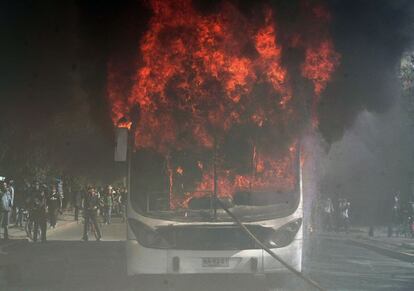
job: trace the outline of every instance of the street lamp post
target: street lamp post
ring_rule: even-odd
[[[128,201],[130,200],[129,198],[131,191],[131,181],[132,159],[133,149],[135,146],[135,135],[137,124],[139,120],[140,116],[140,109],[139,105],[135,105],[137,106],[132,107],[129,113],[129,118],[123,117],[118,121],[117,128],[115,156],[115,161],[123,162],[127,162],[127,181]]]
[[[131,177],[132,157],[133,149],[135,146],[135,135],[137,124],[139,120],[140,116],[140,107],[141,106],[137,105],[133,107],[132,107],[129,114],[130,116],[131,127],[130,128],[128,138],[127,160],[128,164],[127,181],[127,187],[128,195],[132,194],[131,193]]]

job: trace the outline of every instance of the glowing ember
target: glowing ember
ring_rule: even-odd
[[[123,116],[127,116],[130,108],[136,104],[140,105],[141,113],[136,132],[136,148],[151,150],[165,156],[171,207],[186,207],[192,197],[201,197],[212,191],[214,187],[212,160],[216,160],[217,172],[217,192],[220,197],[228,197],[241,190],[274,191],[294,191],[296,176],[295,168],[299,135],[309,122],[309,117],[304,114],[308,98],[296,94],[293,79],[309,80],[313,85],[312,115],[313,125],[317,124],[317,106],[320,98],[339,62],[339,55],[324,28],[330,20],[329,12],[322,6],[316,6],[309,10],[306,3],[303,8],[317,29],[324,29],[324,34],[306,35],[307,30],[300,30],[283,39],[278,34],[284,27],[279,27],[271,9],[265,8],[264,17],[254,20],[244,16],[233,4],[223,3],[220,12],[213,14],[202,14],[193,7],[190,0],[167,1],[150,0],[153,14],[146,32],[141,40],[139,51],[141,65],[136,71],[132,87],[127,95],[120,93],[119,74],[110,63],[108,67],[108,97],[112,107],[112,116],[115,123]],[[294,69],[302,76],[292,76],[290,67],[282,60],[287,47],[302,51],[303,58],[299,68]],[[189,165],[180,164],[174,157],[181,152],[196,154],[205,158],[194,160],[195,170],[188,170]],[[200,173],[193,177],[189,187],[183,181],[195,171]],[[237,145],[242,147],[235,156]]]
[[[183,175],[184,171],[182,167],[178,167],[176,170],[177,174]]]
[[[132,125],[132,122],[118,122],[117,127],[120,128],[125,128],[130,129]]]

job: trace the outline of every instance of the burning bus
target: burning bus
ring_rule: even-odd
[[[147,29],[140,42],[137,65],[128,90],[121,90],[124,76],[115,59],[108,64],[108,96],[115,125],[120,119],[127,120],[133,148],[130,152],[130,188],[128,200],[127,260],[129,274],[242,273],[264,273],[282,271],[283,267],[246,235],[228,214],[228,210],[243,223],[252,234],[297,270],[301,270],[303,202],[302,171],[303,154],[300,143],[301,136],[306,128],[318,126],[317,109],[321,95],[339,62],[339,55],[335,50],[326,27],[331,17],[325,7],[304,0],[300,7],[301,19],[310,25],[289,27],[286,34],[271,7],[263,7],[257,17],[246,17],[234,4],[223,2],[220,8],[208,13],[203,13],[196,9],[190,0],[170,1],[153,0],[149,2],[152,13]],[[131,109],[139,105],[140,114],[131,114]]]
[[[222,168],[225,161],[217,162],[219,153],[211,153],[210,164],[201,162],[198,154],[172,154],[167,159],[142,152],[134,156],[131,184],[131,193],[129,197],[127,254],[129,274],[239,273],[258,273],[282,271],[282,267],[268,255],[246,235],[217,203],[215,199],[220,199],[232,213],[238,217],[259,239],[297,269],[301,270],[302,240],[302,189],[299,145],[291,146],[282,161],[275,160],[284,166],[266,169],[270,164],[263,164],[256,158],[254,148],[251,153],[252,165],[246,167],[252,173],[232,173],[227,169]]]

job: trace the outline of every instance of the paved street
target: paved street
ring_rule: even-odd
[[[62,230],[56,229],[52,234],[48,236],[48,241],[80,241],[82,237],[83,231],[83,225],[81,221],[77,223],[73,224],[68,227],[66,227]],[[125,240],[126,234],[126,225],[121,222],[119,218],[114,218],[113,223],[109,225],[101,224],[100,227],[103,236],[102,241],[116,241]],[[90,240],[94,240],[94,238],[90,238]]]
[[[356,246],[343,239],[336,240],[326,239],[316,239],[312,245],[312,253],[305,263],[305,268],[308,273],[325,288],[329,290],[413,290],[414,286],[414,264],[404,262],[384,256],[368,249]]]
[[[122,241],[125,237],[125,224],[114,218],[114,223],[110,225],[103,225],[103,240],[99,242],[92,241],[86,242],[79,241],[82,235],[82,224],[71,223],[59,227],[50,234],[46,244],[28,242],[24,240],[15,240],[1,245],[0,256],[0,290],[150,290],[154,291],[163,290],[247,290],[278,290],[276,282],[281,278],[271,277],[267,283],[263,279],[250,276],[188,276],[178,279],[153,277],[145,279],[128,279],[125,274],[125,255]],[[321,238],[317,237],[311,241],[309,254],[305,259],[305,272],[328,290],[414,290],[414,264],[401,261],[387,257],[367,249],[350,244],[344,239]],[[307,287],[299,285],[298,290],[312,290]]]

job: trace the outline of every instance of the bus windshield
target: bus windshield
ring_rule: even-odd
[[[283,151],[268,153],[262,153],[253,147],[248,159],[242,157],[237,165],[233,156],[231,162],[219,152],[199,154],[178,153],[162,156],[154,152],[141,150],[136,152],[133,156],[130,201],[133,209],[142,215],[160,219],[180,221],[229,221],[230,219],[224,211],[217,206],[215,199],[219,199],[223,202],[243,221],[255,221],[287,216],[295,211],[300,201],[300,160],[298,143],[294,143]]]

